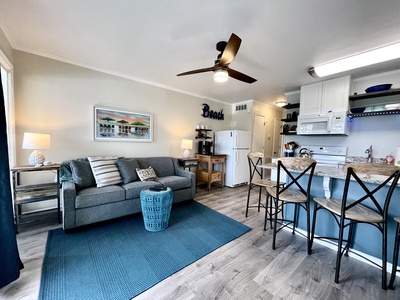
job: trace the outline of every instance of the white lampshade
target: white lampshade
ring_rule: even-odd
[[[24,133],[23,142],[22,148],[25,149],[35,149],[34,150],[29,157],[29,164],[32,165],[39,165],[43,164],[45,160],[45,156],[44,155],[40,150],[41,149],[50,149],[50,135],[48,134],[28,133]]]
[[[228,74],[227,70],[223,69],[217,69],[214,73],[214,81],[219,82],[226,82],[228,79]]]
[[[193,146],[193,141],[188,139],[182,139],[181,146],[182,149],[185,149],[183,153],[183,157],[186,158],[188,158],[190,155],[190,151],[188,150],[191,150]]]
[[[400,58],[400,43],[396,43],[383,47],[364,52],[318,66],[309,69],[309,74],[314,77],[321,77],[346,71],[370,65],[395,59]]]

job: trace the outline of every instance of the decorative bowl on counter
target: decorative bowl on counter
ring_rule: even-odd
[[[365,92],[368,93],[376,92],[381,91],[389,90],[391,88],[392,84],[382,84],[378,85],[372,86],[366,89]]]

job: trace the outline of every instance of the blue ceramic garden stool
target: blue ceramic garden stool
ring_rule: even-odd
[[[173,194],[172,189],[168,188],[166,190],[158,191],[152,191],[148,189],[142,190],[140,193],[141,205],[145,228],[147,231],[155,232],[163,230],[167,228],[169,220],[171,208],[173,198]]]

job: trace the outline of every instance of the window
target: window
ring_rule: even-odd
[[[13,69],[11,64],[7,58],[0,49],[0,63],[1,75],[3,90],[5,106],[7,127],[8,145],[9,155],[9,161],[10,167],[14,166],[16,161],[15,137],[14,107],[13,94]]]

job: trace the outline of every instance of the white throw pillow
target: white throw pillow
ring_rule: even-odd
[[[151,181],[156,179],[157,178],[156,174],[154,170],[150,165],[149,168],[145,169],[141,169],[137,168],[136,171],[141,181]]]
[[[92,157],[88,157],[93,174],[95,178],[97,187],[101,187],[118,184],[122,183],[122,179],[117,166],[117,162],[118,156],[94,156]]]

